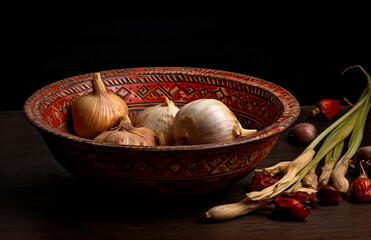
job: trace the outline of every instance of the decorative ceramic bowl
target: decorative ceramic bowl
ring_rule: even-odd
[[[130,116],[133,121],[138,114],[146,108],[163,102],[165,95],[180,108],[190,101],[202,98],[213,98],[222,101],[233,111],[244,128],[256,128],[258,133],[232,141],[212,144],[180,146],[157,146],[153,147],[123,146],[97,142],[76,136],[73,130],[70,109],[73,102],[76,98],[90,91],[92,74],[79,75],[53,83],[35,92],[24,104],[24,115],[38,129],[56,160],[66,169],[80,178],[124,191],[150,195],[185,195],[209,192],[231,185],[251,172],[268,155],[281,133],[295,121],[300,112],[299,103],[288,91],[270,82],[246,75],[217,70],[182,67],[154,67],[152,68],[137,68],[102,71],[101,76],[107,88],[123,98],[129,107]]]

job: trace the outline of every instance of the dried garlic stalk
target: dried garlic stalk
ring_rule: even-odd
[[[321,170],[321,173],[319,177],[319,186],[323,186],[327,185],[331,177],[332,172],[338,160],[340,159],[341,155],[344,145],[344,141],[343,141],[336,145],[334,149],[327,154],[325,159],[325,163]]]
[[[348,191],[349,187],[349,182],[347,178],[345,176],[347,172],[350,159],[346,157],[343,157],[338,163],[335,167],[332,173],[332,178],[333,184],[339,191],[344,193]]]
[[[252,201],[246,198],[236,203],[228,204],[227,204],[216,206],[207,211],[205,214],[208,219],[221,220],[228,220],[236,217],[241,216],[259,209],[261,209],[265,207],[265,203],[258,201]]]
[[[288,167],[283,177],[276,183],[260,191],[255,191],[247,193],[247,197],[253,201],[262,201],[270,199],[276,196],[285,190],[297,181],[295,178],[299,171],[309,163],[314,157],[315,151],[311,149],[305,151],[294,160],[291,163]]]
[[[279,174],[284,173],[288,167],[291,163],[293,161],[282,161],[273,166],[264,168],[262,169],[258,169],[254,170],[257,172],[261,172],[270,176],[271,177],[272,177]]]
[[[315,189],[317,189],[319,184],[318,181],[318,177],[316,173],[315,174],[315,169],[312,168],[304,177],[302,180],[303,181],[303,185],[310,188]]]

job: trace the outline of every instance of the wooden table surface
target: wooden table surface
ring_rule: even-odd
[[[32,239],[146,239],[274,239],[371,239],[371,203],[361,204],[352,203],[348,200],[349,194],[345,195],[343,201],[336,205],[327,206],[319,204],[312,208],[311,214],[303,221],[281,220],[273,217],[268,210],[263,210],[225,222],[211,222],[204,219],[204,212],[216,205],[235,202],[242,199],[251,180],[251,174],[232,186],[213,193],[189,197],[164,199],[128,195],[106,191],[87,184],[74,177],[56,162],[37,130],[27,122],[21,111],[0,112],[0,240]],[[282,135],[269,155],[259,167],[270,166],[282,160],[292,160],[305,148],[291,145],[287,139],[289,128]],[[333,122],[312,117],[309,113],[311,107],[302,107],[302,112],[297,122],[310,122],[315,124],[320,131]],[[371,145],[371,120],[369,116],[362,145]],[[350,168],[347,175],[349,179],[357,178],[358,172]]]

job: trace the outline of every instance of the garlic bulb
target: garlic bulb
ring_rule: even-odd
[[[93,75],[92,84],[93,90],[87,94],[79,97],[73,102],[71,110],[74,129],[77,135],[88,138],[92,138],[100,133],[117,125],[119,117],[128,114],[128,108],[124,100],[117,95],[107,90],[100,76],[100,73],[94,73]]]
[[[119,125],[113,128],[108,131],[103,132],[93,139],[100,142],[106,142],[115,144],[120,145],[126,145],[149,146],[155,146],[157,145],[155,133],[151,129],[143,127],[136,127],[138,128],[133,127],[128,115],[124,115],[126,116],[120,117],[120,121]]]
[[[254,133],[258,130],[252,129],[244,129],[238,121],[234,114],[225,104],[218,100],[214,99],[200,99],[191,102],[182,107],[176,114],[173,126],[173,131],[174,137],[178,144],[204,144],[222,142],[234,140],[240,136],[246,136]]]
[[[166,97],[164,103],[156,105],[152,107],[147,108],[136,117],[135,126],[141,126],[149,128],[154,131],[157,135],[160,145],[172,145],[176,142],[173,136],[173,124],[176,114],[179,110],[179,108],[175,106],[175,104]]]

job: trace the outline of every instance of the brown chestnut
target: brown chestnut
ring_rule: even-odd
[[[371,146],[362,146],[364,147],[360,147],[352,160],[350,164],[353,168],[358,169],[360,168],[360,162],[363,161],[363,163],[362,164],[364,169],[367,173],[367,174],[371,175]]]
[[[295,125],[290,132],[289,137],[292,142],[296,144],[302,145],[306,145],[310,143],[318,136],[318,132],[316,128],[313,124],[309,123],[300,123],[296,125]]]
[[[360,148],[357,151],[357,157],[359,160],[370,161],[371,161],[371,146],[364,146]]]

